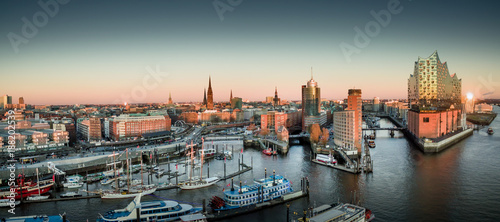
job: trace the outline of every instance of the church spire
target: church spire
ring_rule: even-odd
[[[229,102],[231,102],[233,97],[232,93],[232,89],[231,88],[230,94],[230,98]]]

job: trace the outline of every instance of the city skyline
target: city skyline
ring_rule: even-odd
[[[363,5],[356,2],[284,2],[243,1],[221,15],[211,2],[192,4],[180,1],[140,3],[90,2],[70,2],[59,5],[54,16],[49,16],[46,24],[41,26],[27,42],[14,47],[8,33],[23,36],[24,17],[30,21],[43,8],[35,2],[28,3],[8,2],[4,4],[0,29],[2,33],[0,59],[5,62],[1,67],[0,95],[7,94],[15,98],[24,97],[27,104],[79,104],[166,103],[171,92],[173,102],[201,102],[208,75],[212,77],[214,103],[228,101],[229,94],[251,101],[261,101],[274,94],[275,87],[279,88],[280,99],[300,101],[301,95],[300,86],[309,79],[310,67],[314,67],[314,78],[321,86],[323,99],[346,99],[345,90],[352,88],[363,89],[363,100],[378,97],[382,99],[407,99],[407,76],[413,72],[413,62],[419,57],[427,57],[437,50],[450,65],[450,74],[456,73],[464,82],[462,96],[471,91],[479,98],[500,98],[497,60],[500,56],[499,30],[494,28],[499,18],[491,4],[475,4],[460,0],[451,4],[436,2],[429,6],[429,1],[400,1],[396,7],[389,5],[398,1],[367,2]],[[342,51],[342,43],[355,47],[356,26],[365,31],[365,26],[378,21],[371,12],[380,15],[391,8],[396,9],[385,26],[379,22],[380,29],[359,52],[348,55]],[[144,95],[132,97],[142,87]],[[165,73],[158,77],[157,72]],[[425,17],[420,13],[425,10]]]

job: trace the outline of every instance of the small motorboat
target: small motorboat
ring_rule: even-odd
[[[371,148],[375,148],[376,146],[374,141],[372,140],[371,140],[368,142],[368,146]]]
[[[66,192],[68,193],[61,194],[60,197],[63,198],[79,197],[83,195],[75,192]]]
[[[27,197],[27,200],[31,201],[38,200],[44,200],[49,198],[49,196],[48,195],[44,196],[45,195],[40,195],[36,194],[38,195],[34,195]]]
[[[17,205],[20,204],[20,201],[18,200],[12,202],[12,201],[9,200],[11,199],[0,199],[0,207],[11,207],[12,203],[13,205]]]
[[[489,135],[493,135],[494,133],[493,129],[491,127],[489,128],[488,128],[487,132]]]
[[[264,154],[269,156],[273,155],[273,151],[270,147],[269,149],[266,149],[262,151],[263,153]]]

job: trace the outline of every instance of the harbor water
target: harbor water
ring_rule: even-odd
[[[387,131],[377,131],[376,148],[370,149],[374,167],[373,173],[354,175],[310,162],[310,148],[306,145],[291,145],[288,155],[275,157],[263,155],[258,149],[246,148],[243,153],[244,163],[253,166],[252,170],[234,178],[234,184],[251,184],[253,180],[264,177],[264,168],[267,168],[267,176],[272,175],[273,170],[291,180],[295,189],[300,189],[300,177],[308,177],[310,181],[310,196],[290,202],[290,218],[295,219],[303,215],[303,210],[307,208],[337,202],[354,202],[372,210],[376,217],[375,221],[497,221],[500,217],[500,213],[497,209],[500,204],[500,184],[498,179],[500,175],[500,122],[498,118],[490,125],[496,133],[490,136],[486,132],[486,128],[479,131],[474,131],[474,135],[437,154],[425,154],[404,138],[399,131],[392,139]],[[16,216],[46,214],[51,215],[66,212],[70,221],[94,221],[99,215],[111,210],[125,207],[132,200],[104,200],[95,198],[78,200],[25,204],[16,207]],[[156,191],[153,196],[144,197],[143,200],[170,199],[193,204],[201,204],[203,199],[209,200],[213,195],[222,196],[222,189],[230,189],[230,180],[222,181],[211,187],[195,190],[183,190],[177,189]],[[286,217],[286,205],[281,205],[250,214],[231,218],[226,221],[284,221]],[[227,175],[238,170],[238,158],[242,147],[233,148],[233,160],[227,160]],[[212,159],[210,163],[210,176],[223,176],[224,161]],[[183,166],[171,164],[171,171],[186,172]],[[386,118],[380,121],[381,128],[394,126]],[[0,218],[14,216],[7,212],[7,208],[1,208]],[[89,186],[89,189],[100,188],[100,184]],[[168,182],[166,175],[159,182]],[[209,166],[204,164],[204,176]],[[495,107],[495,112],[500,112],[499,107]],[[133,176],[138,179],[140,173]],[[169,181],[175,184],[175,178]],[[185,179],[187,175],[183,175],[181,179]],[[159,181],[154,177],[154,183]],[[162,168],[168,169],[164,164]],[[195,173],[199,174],[198,168]]]

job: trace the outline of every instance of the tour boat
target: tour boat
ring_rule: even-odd
[[[329,164],[335,164],[337,163],[337,159],[336,161],[335,158],[330,155],[318,154],[317,153],[316,160],[318,161]]]
[[[220,182],[220,178],[216,177],[211,177],[209,178],[203,179],[199,180],[199,179],[191,181],[184,182],[184,183],[180,185],[180,188],[184,190],[189,190],[207,187],[217,183],[219,180]]]
[[[266,178],[254,181],[254,185],[246,185],[242,186],[240,181],[240,186],[236,189],[232,186],[230,190],[224,192],[224,197],[222,198],[216,196],[212,197],[210,204],[211,208],[216,211],[220,211],[233,209],[265,202],[281,197],[286,194],[293,192],[290,181],[284,177],[279,175],[273,175]]]
[[[493,129],[491,127],[489,128],[488,128],[487,132],[489,135],[493,135],[494,133]]]
[[[179,220],[181,216],[193,214],[200,212],[203,208],[196,208],[191,205],[187,204],[179,204],[178,202],[169,200],[159,200],[155,201],[141,202],[141,196],[143,195],[138,195],[126,208],[122,209],[115,210],[109,211],[103,215],[101,215],[97,222],[105,222],[138,221],[136,220],[145,221],[154,221],[158,222],[173,221]]]
[[[11,207],[13,203],[15,205],[21,204],[20,203],[20,201],[16,200],[18,201],[11,202],[10,199],[0,199],[0,207]]]
[[[372,221],[375,217],[371,210],[353,204],[341,203],[342,204],[322,205],[313,209],[307,216],[306,221],[327,221],[350,222],[367,222]],[[303,218],[299,218],[298,221],[304,222]]]

